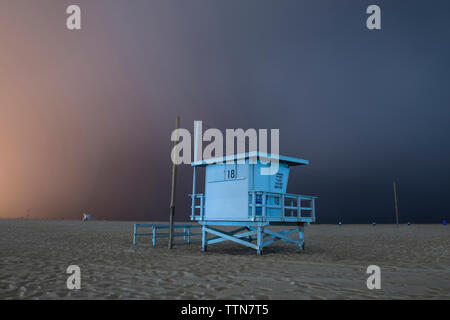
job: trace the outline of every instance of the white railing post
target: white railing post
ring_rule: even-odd
[[[200,198],[200,212],[201,220],[204,220],[204,195],[201,195]]]
[[[252,191],[252,220],[255,221],[256,205],[256,192],[254,191]]]
[[[264,191],[262,194],[262,217],[266,217],[267,214],[266,209],[266,195]]]
[[[315,222],[315,197],[312,197],[312,221]]]

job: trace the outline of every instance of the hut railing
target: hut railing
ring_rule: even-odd
[[[146,236],[151,236],[153,246],[156,246],[157,239],[165,238],[169,238],[169,230],[170,226],[167,224],[134,224],[133,244],[137,245],[137,237]],[[183,237],[183,241],[178,243],[185,243],[190,244],[192,241],[191,237],[197,236],[201,236],[201,232],[194,232],[191,230],[202,227],[198,225],[192,225],[188,224],[184,225],[179,225],[175,224],[173,227],[175,230],[174,237]],[[167,231],[165,232],[157,232],[160,230]],[[138,231],[141,230],[141,232]]]
[[[191,211],[191,220],[203,220],[204,216],[204,208],[205,198],[204,194],[194,194],[196,195],[189,194],[192,200]]]
[[[260,191],[249,191],[249,218],[254,221],[262,220],[285,221],[290,221],[315,222],[315,202],[318,197],[305,195],[288,194]],[[188,195],[192,198],[191,213],[191,220],[204,220],[204,210],[205,198],[204,194]]]
[[[251,217],[253,221],[259,220],[263,218],[269,220],[292,221],[297,221],[297,220],[313,222],[315,221],[315,201],[317,197],[304,195],[288,194],[260,191],[249,191],[249,217]]]

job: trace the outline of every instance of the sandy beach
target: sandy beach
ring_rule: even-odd
[[[176,245],[172,251],[167,250],[167,240],[161,240],[155,249],[148,245],[150,238],[142,238],[138,247],[132,244],[133,222],[90,221],[86,223],[71,221],[0,220],[0,299],[245,299],[450,299],[450,228],[442,225],[402,225],[398,228],[393,225],[335,225],[312,225],[305,228],[306,250],[302,252],[292,245],[278,242],[264,249],[264,255],[258,257],[253,250],[231,243],[212,244],[205,253],[201,252],[199,243]],[[81,269],[81,290],[68,290],[66,286],[66,268],[70,265],[78,265]],[[381,268],[381,290],[368,290],[366,284],[366,267],[373,264]]]

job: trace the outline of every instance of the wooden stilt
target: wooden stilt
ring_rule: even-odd
[[[398,209],[398,204],[397,195],[396,184],[394,180],[393,184],[394,200],[395,213],[396,219],[396,223],[397,227],[399,226],[399,222]]]
[[[173,234],[174,230],[173,225],[173,220],[175,212],[175,202],[176,186],[176,182],[177,166],[174,162],[172,168],[172,179],[171,196],[170,203],[169,230],[169,241],[168,248],[172,250],[173,244]],[[180,119],[177,115],[175,125],[175,129],[179,128]],[[174,141],[174,146],[176,145],[177,141]]]

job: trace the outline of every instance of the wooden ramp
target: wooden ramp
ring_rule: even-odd
[[[157,239],[165,238],[169,239],[170,231],[170,224],[134,224],[133,244],[136,245],[138,237],[149,236],[151,237],[153,246],[156,246]],[[175,237],[183,237],[183,241],[177,243],[185,243],[190,244],[192,241],[191,237],[200,236],[202,233],[195,233],[192,229],[200,228],[202,226],[196,225],[185,224],[187,225],[174,225],[173,227],[175,231],[173,235]],[[162,231],[164,232],[157,232]]]

